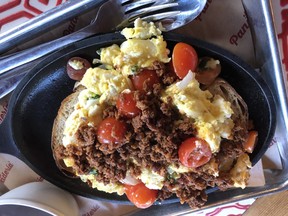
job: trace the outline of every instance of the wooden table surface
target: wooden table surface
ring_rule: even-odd
[[[265,196],[257,199],[252,205],[243,215],[244,216],[287,216],[288,214],[288,198],[287,200],[288,195],[288,191],[285,191],[274,194]]]

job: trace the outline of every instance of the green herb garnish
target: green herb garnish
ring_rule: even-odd
[[[133,73],[137,73],[139,69],[140,68],[136,65],[135,65],[131,67],[131,72]]]
[[[175,172],[171,173],[168,173],[166,177],[168,179],[166,180],[171,180],[176,181],[177,178],[179,178],[179,174]]]
[[[100,97],[100,95],[96,94],[88,98],[91,99],[99,99]]]
[[[89,175],[97,175],[98,173],[96,169],[92,169],[91,171],[90,169]]]

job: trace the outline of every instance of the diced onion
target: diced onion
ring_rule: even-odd
[[[127,171],[126,176],[124,179],[120,180],[121,183],[129,185],[135,185],[141,182],[139,179],[137,179],[131,175],[129,171]]]
[[[181,90],[185,88],[195,77],[195,73],[193,73],[193,72],[189,70],[189,71],[185,77],[180,81],[176,84],[179,89]]]

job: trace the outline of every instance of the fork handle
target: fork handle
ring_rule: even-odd
[[[49,29],[54,27],[71,18],[79,15],[98,6],[104,2],[104,0],[70,0],[66,2],[45,12],[26,22],[12,29],[0,34],[0,53],[4,53],[16,46],[41,34]]]
[[[99,32],[100,34],[100,29],[90,24],[89,25],[71,34],[62,37],[31,48],[20,52],[16,54],[0,59],[0,79],[6,79],[14,75],[13,70],[11,70],[15,68],[26,64],[34,61],[63,47],[93,35]],[[93,30],[90,29],[93,28]]]
[[[11,72],[9,73],[12,69],[33,61],[48,54],[53,52],[60,48],[90,36],[89,32],[83,31],[79,32],[74,33],[57,39],[40,45],[23,51],[21,51],[17,54],[4,58],[0,61],[0,79],[5,79],[10,77]]]

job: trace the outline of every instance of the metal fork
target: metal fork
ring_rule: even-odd
[[[14,75],[12,69],[33,61],[58,49],[98,33],[102,33],[121,29],[133,23],[137,17],[146,18],[150,18],[152,21],[162,19],[178,13],[180,12],[176,10],[175,11],[163,12],[163,10],[170,8],[177,8],[178,4],[177,2],[170,2],[159,5],[152,5],[155,3],[160,1],[154,0],[140,0],[136,1],[120,0],[109,0],[100,7],[94,20],[87,26],[74,33],[43,44],[27,50],[21,51],[18,53],[1,59],[0,72],[0,79],[5,79]]]

